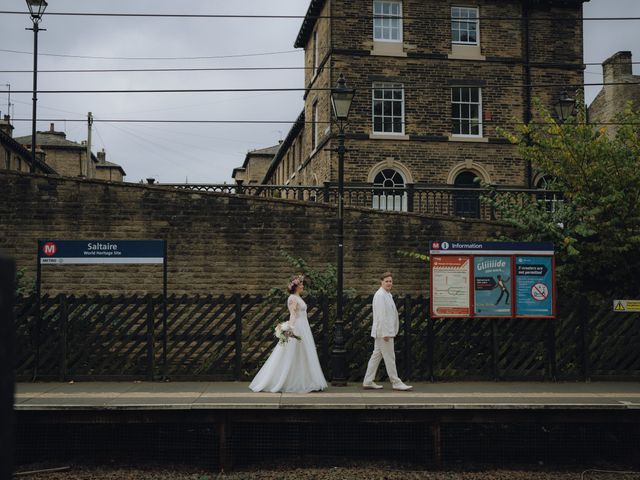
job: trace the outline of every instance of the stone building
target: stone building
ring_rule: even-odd
[[[499,127],[510,130],[517,124],[530,121],[534,116],[533,99],[537,98],[551,110],[563,91],[573,92],[583,84],[583,43],[582,10],[583,0],[350,0],[312,0],[294,46],[304,49],[306,67],[304,109],[275,156],[263,180],[264,184],[315,185],[337,180],[337,126],[331,113],[330,90],[344,73],[348,86],[357,89],[346,130],[345,182],[399,188],[415,185],[439,187],[467,187],[477,185],[475,177],[497,186],[531,187],[537,184],[537,176],[498,132]],[[390,209],[381,200],[373,198],[373,207]],[[406,210],[402,199],[391,208]]]
[[[32,156],[31,151],[27,149],[13,137],[13,132],[14,128],[7,114],[0,122],[0,169],[27,172],[31,171]],[[36,154],[35,172],[45,174],[56,174],[55,170],[42,161],[44,154],[40,149]]]
[[[36,131],[36,146],[45,153],[45,162],[59,174],[65,176],[84,176],[88,178],[95,178],[118,181],[122,181],[125,173],[120,166],[110,162],[102,162],[92,152],[88,162],[87,147],[85,142],[79,143],[68,140],[64,132],[55,130],[55,126],[52,122],[48,131]],[[32,138],[29,134],[29,136],[17,137],[15,140],[30,149]]]
[[[238,183],[242,183],[246,185],[256,184],[260,184],[264,178],[271,163],[281,146],[282,142],[278,143],[280,144],[267,148],[254,150],[247,153],[243,165],[233,170],[232,178]]]
[[[106,160],[106,151],[103,149],[97,153],[97,163],[95,164],[96,174],[95,179],[119,182],[122,182],[126,173],[120,165],[110,162]]]
[[[603,71],[604,83],[603,87],[588,109],[590,123],[599,124],[605,126],[609,134],[614,135],[617,129],[616,125],[610,125],[616,121],[615,116],[626,108],[628,102],[632,102],[632,108],[636,110],[640,108],[640,75],[632,75],[632,54],[629,50],[616,53],[603,62]]]

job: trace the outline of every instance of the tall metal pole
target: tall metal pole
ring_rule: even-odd
[[[32,138],[31,145],[32,161],[30,167],[30,172],[35,174],[36,168],[36,128],[37,96],[37,74],[38,42],[38,33],[40,29],[38,23],[34,19],[33,23],[34,41],[34,48],[33,87],[32,123]]]
[[[344,232],[343,203],[344,189],[344,165],[345,143],[344,124],[341,122],[339,126],[338,143],[338,210],[337,243],[337,312],[335,324],[334,345],[332,353],[333,367],[332,385],[337,386],[343,386],[347,384],[346,361],[346,351],[344,333],[343,306],[343,284]]]

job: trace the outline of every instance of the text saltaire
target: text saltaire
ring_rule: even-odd
[[[118,250],[118,245],[113,243],[88,243],[87,246],[88,250],[97,250],[106,251],[104,250],[111,251]]]

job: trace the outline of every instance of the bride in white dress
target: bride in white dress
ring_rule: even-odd
[[[322,390],[328,387],[320,365],[313,337],[307,317],[307,305],[300,296],[304,288],[304,280],[302,276],[297,276],[290,282],[288,290],[290,294],[287,303],[290,314],[288,324],[292,333],[300,338],[300,340],[292,337],[286,342],[278,342],[268,359],[248,387],[255,392],[259,391],[297,393],[305,393]]]

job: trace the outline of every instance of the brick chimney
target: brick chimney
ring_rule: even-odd
[[[36,133],[41,134],[54,135],[59,136],[63,138],[66,138],[66,133],[64,132],[59,132],[55,130],[55,126],[54,123],[50,123],[50,129],[47,131],[39,131]]]
[[[604,84],[618,82],[625,79],[627,77],[632,75],[632,53],[629,51],[621,51],[616,53],[603,62]]]
[[[104,164],[106,161],[106,153],[104,149],[104,147],[101,151],[97,152],[97,157],[99,165],[100,164]]]
[[[2,120],[0,120],[0,130],[2,131],[10,137],[12,137],[14,128],[11,124],[10,121],[10,116],[5,114]]]

